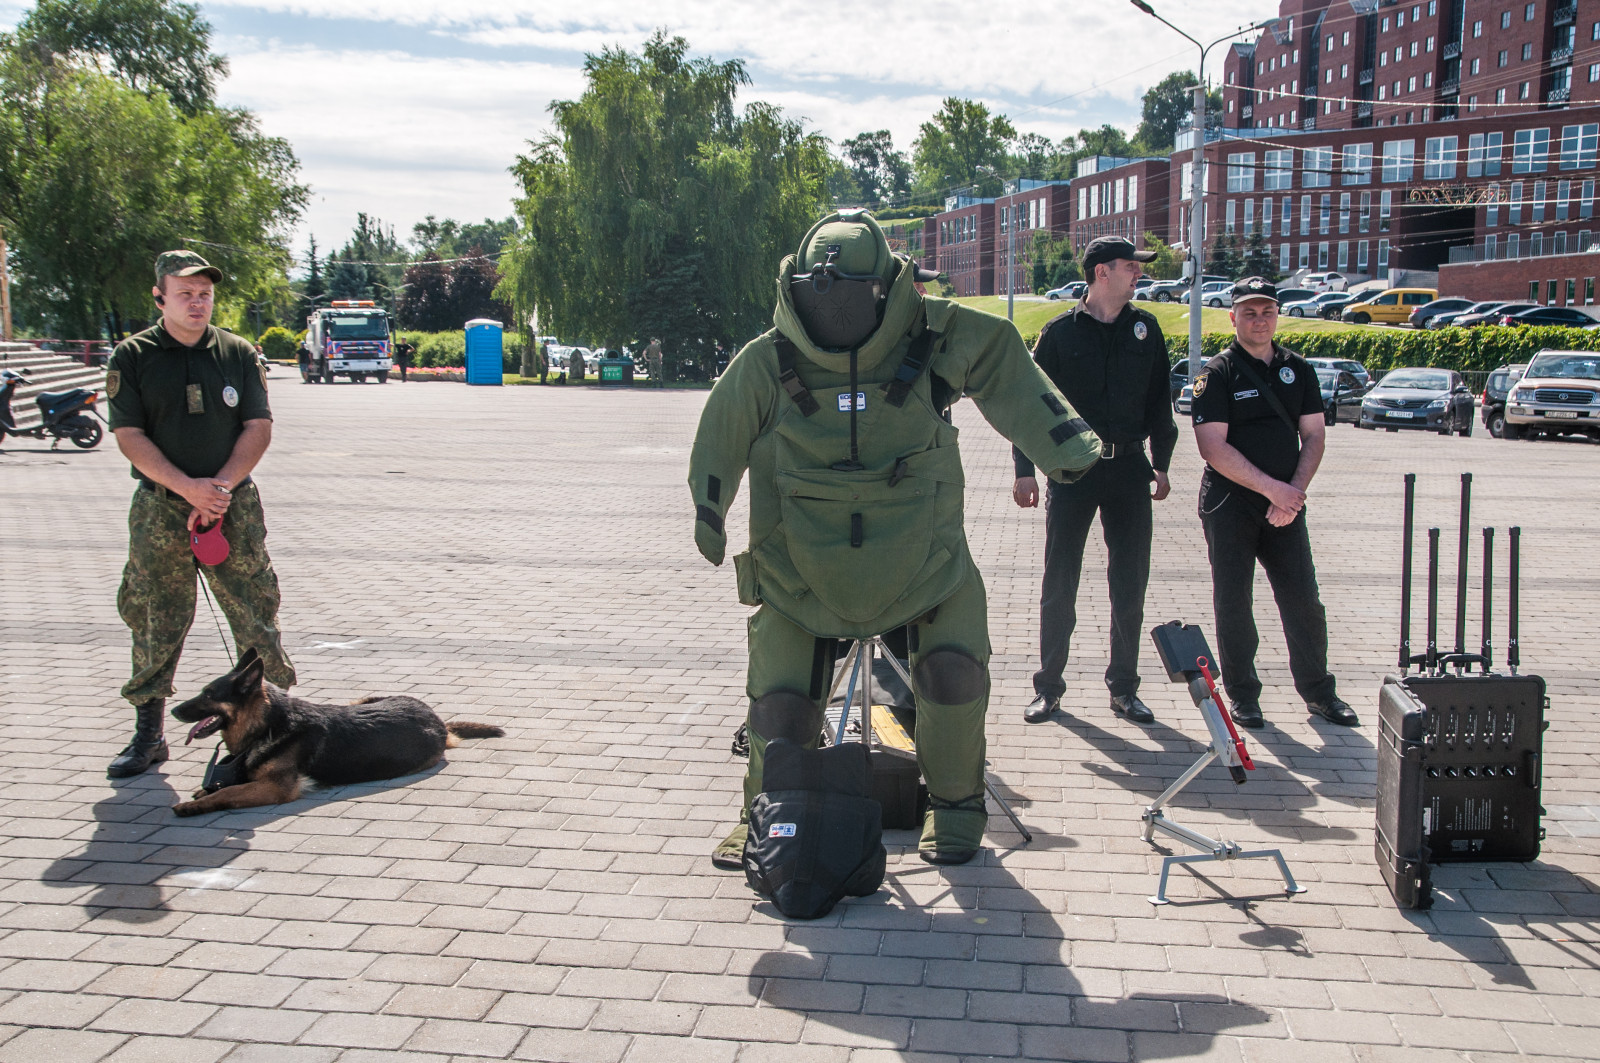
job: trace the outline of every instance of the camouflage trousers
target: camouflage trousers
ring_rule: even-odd
[[[265,546],[266,530],[257,486],[248,482],[237,489],[223,521],[223,532],[230,545],[229,557],[218,566],[198,566],[190,547],[186,521],[192,508],[181,496],[142,486],[135,492],[129,515],[130,551],[118,595],[118,612],[132,633],[132,677],[120,692],[134,706],[173,694],[173,679],[196,608],[196,569],[203,571],[215,601],[226,616],[239,654],[253,646],[265,662],[265,679],[287,689],[296,679],[294,668],[282,646],[277,620],[281,592]]]

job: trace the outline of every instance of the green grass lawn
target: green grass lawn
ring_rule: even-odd
[[[1015,323],[1020,333],[1030,345],[1047,322],[1075,304],[1067,301],[1050,302],[1046,301],[1018,300],[1015,304]],[[1187,335],[1189,326],[1188,307],[1180,303],[1140,302],[1134,305],[1153,313],[1166,336]],[[1382,326],[1362,326],[1318,319],[1293,318],[1285,316],[1280,319],[1279,334],[1313,331],[1344,331]],[[1202,327],[1204,332],[1232,333],[1227,309],[1202,308]],[[1002,297],[960,297],[955,301],[1003,317],[1006,313],[1006,299]]]

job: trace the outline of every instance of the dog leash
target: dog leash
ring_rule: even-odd
[[[210,594],[207,581],[200,569],[200,563],[197,558],[194,563],[199,584],[206,600],[228,660],[231,668],[235,662],[227,639],[222,629],[218,612]]]

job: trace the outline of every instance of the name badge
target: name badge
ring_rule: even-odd
[[[228,407],[232,408],[237,406],[239,401],[239,395],[235,388],[230,385],[223,388],[222,395],[223,401]]]
[[[841,393],[838,397],[838,411],[843,412],[851,412],[850,393]],[[854,409],[858,412],[866,409],[866,392],[857,392],[855,396],[855,404]]]
[[[1254,389],[1235,392],[1232,397],[1236,400],[1240,400],[1259,396],[1258,390]]]

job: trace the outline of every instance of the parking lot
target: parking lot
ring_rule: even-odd
[[[1145,730],[1110,715],[1101,678],[1108,635],[1103,545],[1092,537],[1062,723],[1023,725],[1035,661],[1043,515],[1010,502],[1010,449],[966,402],[955,408],[966,462],[968,535],[987,584],[994,655],[989,744],[992,774],[1036,835],[1026,847],[997,813],[980,861],[940,870],[917,861],[913,833],[891,832],[887,887],[812,924],[786,923],[707,857],[736,814],[741,769],[728,744],[744,713],[744,619],[730,566],[711,568],[696,554],[685,469],[705,391],[431,385],[312,387],[274,373],[275,443],[257,473],[283,592],[282,626],[306,696],[329,701],[407,692],[452,716],[502,723],[506,738],[469,742],[419,779],[316,793],[294,804],[176,821],[167,808],[198,785],[211,744],[177,745],[163,769],[113,786],[103,772],[132,725],[118,696],[130,653],[114,607],[133,481],[110,441],[85,454],[10,439],[0,457],[0,882],[0,1060],[435,1061],[509,1057],[567,1063],[948,1063],[976,1059],[1403,1061],[1594,1058],[1600,1037],[1600,747],[1597,729],[1600,447],[1584,441],[1509,441],[1335,428],[1308,507],[1340,689],[1364,720],[1355,732],[1311,722],[1293,694],[1270,591],[1257,584],[1267,730],[1249,737],[1260,769],[1239,789],[1214,767],[1185,792],[1178,820],[1251,846],[1280,845],[1307,894],[1285,900],[1269,861],[1174,871],[1169,908],[1149,905],[1163,851],[1139,840],[1140,810],[1194,759],[1203,725],[1183,689],[1165,681],[1147,644],[1142,693],[1158,720]],[[1496,525],[1502,581],[1507,526],[1523,527],[1522,662],[1550,682],[1543,858],[1531,865],[1442,865],[1432,912],[1397,911],[1371,853],[1377,683],[1395,668],[1402,474],[1418,473],[1419,545],[1437,524],[1448,547],[1444,639],[1451,639],[1458,475],[1474,473],[1473,526]],[[1200,464],[1185,427],[1158,522],[1146,625],[1181,618],[1215,630],[1195,495]],[[229,667],[203,598],[179,676],[180,698]],[[1473,554],[1468,643],[1478,643],[1478,558]],[[1505,653],[1504,583],[1495,590],[1497,656]],[[743,492],[728,521],[735,543],[745,520]]]

